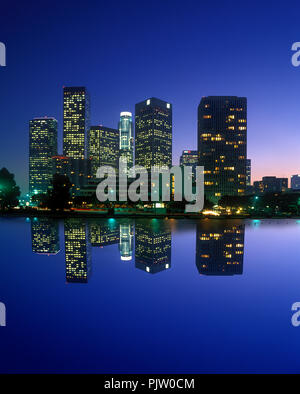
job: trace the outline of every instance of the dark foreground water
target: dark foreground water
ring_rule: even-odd
[[[200,222],[168,220],[82,220],[72,219],[62,222],[46,219],[6,219],[0,218],[1,251],[0,272],[0,301],[6,305],[6,327],[0,327],[0,372],[54,372],[147,373],[254,372],[300,372],[300,328],[291,324],[292,304],[300,300],[300,224],[296,220],[228,221],[207,220]]]

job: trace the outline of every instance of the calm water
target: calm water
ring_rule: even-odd
[[[0,327],[0,347],[1,351],[0,372],[103,372],[107,373],[228,372],[300,372],[300,329],[291,325],[291,305],[300,299],[300,223],[295,220],[229,221],[205,221],[199,222],[168,220],[70,220],[58,222],[47,219],[6,219],[0,218],[1,247],[0,278],[0,301],[5,303],[7,311],[7,327]]]

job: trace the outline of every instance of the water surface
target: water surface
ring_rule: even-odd
[[[60,222],[46,218],[18,219],[1,218],[0,301],[6,304],[7,326],[0,328],[0,345],[1,351],[0,372],[48,372],[153,373],[248,372],[300,372],[300,329],[291,325],[292,304],[300,300],[300,255],[299,251],[300,225],[297,220],[227,221],[210,220],[198,221],[109,219],[93,220],[70,219]]]

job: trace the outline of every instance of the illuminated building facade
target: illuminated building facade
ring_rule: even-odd
[[[133,133],[132,112],[121,112],[120,116],[119,127],[119,139],[120,159],[125,159],[127,162],[127,167],[128,169],[132,168],[133,164]]]
[[[120,252],[121,260],[125,261],[129,261],[132,260],[133,248],[133,225],[129,223],[123,223],[125,224],[120,224],[120,239],[119,248]]]
[[[110,166],[116,169],[119,167],[119,130],[106,127],[102,126],[91,126],[89,133],[89,156],[91,160],[92,172],[91,171],[92,177],[96,177],[97,170],[101,166]]]
[[[63,92],[63,152],[64,156],[76,159],[83,159],[86,157],[87,149],[87,136],[89,125],[89,113],[90,109],[89,104],[89,96],[85,87],[64,87]]]
[[[197,224],[196,255],[196,265],[200,274],[207,275],[227,276],[228,275],[241,275],[243,271],[244,241],[245,225],[236,224],[230,225],[210,222],[206,224],[200,223]]]
[[[135,227],[135,264],[136,268],[141,269],[149,273],[156,273],[170,268],[171,264],[171,230],[165,226],[156,219],[155,223],[151,222],[136,222]]]
[[[40,254],[51,255],[55,255],[60,251],[59,234],[59,222],[49,218],[34,218],[31,222],[32,252]]]
[[[89,222],[89,236],[90,242],[93,247],[103,247],[119,243],[120,239],[120,233],[119,226],[118,222],[114,219],[105,220],[101,221],[100,220],[94,221]]]
[[[244,97],[228,96],[210,96],[202,98],[198,108],[198,143],[199,165],[204,166],[205,196],[212,201],[217,202],[223,195],[244,195],[246,190],[246,168],[247,146],[247,99]]]
[[[139,103],[135,105],[135,164],[142,166],[149,170],[151,169],[151,166],[158,167],[172,167],[172,106],[171,104],[156,98],[151,98]]]
[[[91,273],[91,256],[87,225],[83,220],[77,219],[67,219],[64,224],[65,246],[66,278],[67,282],[74,282],[87,283]]]
[[[50,185],[52,178],[52,156],[57,155],[57,120],[53,118],[43,117],[30,120],[29,125],[29,191],[30,195],[42,193],[46,193]]]
[[[294,190],[300,190],[300,175],[293,175],[291,178],[291,189]]]

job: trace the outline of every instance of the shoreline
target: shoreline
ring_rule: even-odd
[[[300,216],[285,215],[277,216],[266,216],[252,215],[254,216],[246,215],[222,215],[218,216],[210,215],[178,213],[154,213],[150,212],[130,213],[119,213],[97,212],[93,211],[89,212],[81,211],[66,211],[62,212],[42,211],[39,210],[35,211],[14,211],[0,212],[0,217],[23,217],[27,218],[42,217],[47,217],[57,219],[80,218],[93,218],[104,219],[108,218],[121,219],[127,218],[134,219],[138,218],[161,219],[180,219],[203,220],[211,219],[218,220],[241,219],[239,220],[249,219],[253,220],[272,219],[300,219]]]

